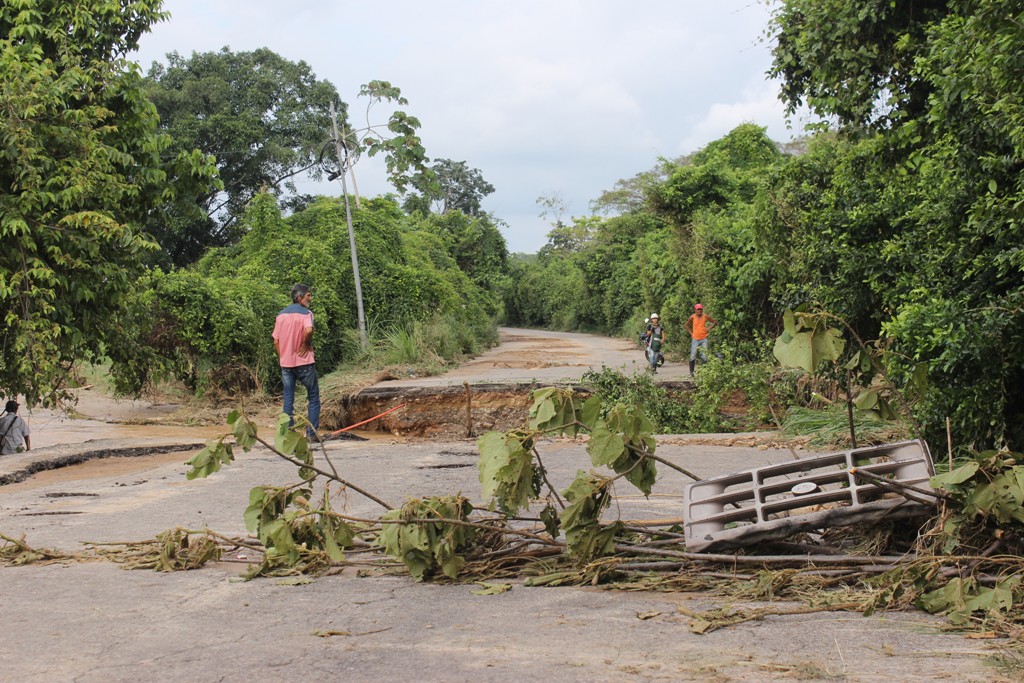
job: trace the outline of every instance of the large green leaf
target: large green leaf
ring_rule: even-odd
[[[228,424],[232,426],[232,432],[238,445],[247,453],[256,442],[257,430],[256,425],[238,411],[232,411],[229,415],[227,419]]]
[[[875,409],[879,401],[879,395],[877,391],[868,389],[863,390],[853,399],[853,406],[860,410],[870,410]]]
[[[601,514],[611,501],[606,486],[608,480],[589,475],[582,471],[577,471],[576,479],[563,494],[570,503],[562,512],[560,518],[561,526],[566,535],[566,549],[568,554],[580,562],[587,562],[611,552],[615,536],[621,529],[621,523],[606,525],[600,525]]]
[[[258,529],[264,507],[266,492],[265,487],[258,486],[251,489],[249,499],[249,504],[243,515],[246,527],[248,531],[255,533]]]
[[[531,430],[561,434],[567,433],[573,435],[578,433],[577,422],[582,422],[583,410],[579,396],[571,389],[564,389],[553,387],[547,387],[533,391],[533,397],[534,401],[531,407],[528,425]]]
[[[198,478],[204,478],[220,470],[221,466],[233,461],[233,453],[231,445],[224,443],[223,438],[217,441],[208,441],[206,447],[197,453],[185,463],[192,468],[185,474],[188,481]]]
[[[957,577],[950,580],[946,585],[923,594],[917,601],[918,606],[932,613],[945,613],[954,624],[965,624],[974,612],[1006,612],[1013,608],[1015,601],[1015,593],[1019,588],[1022,578],[1021,574],[1014,574],[999,581],[992,587],[979,587],[974,579]]]
[[[616,461],[622,455],[625,448],[623,437],[619,434],[611,432],[603,420],[598,419],[595,423],[590,435],[587,447],[592,463],[596,466],[609,466]]]
[[[507,433],[492,431],[484,434],[477,441],[480,457],[478,463],[479,479],[482,485],[482,497],[496,499],[500,508],[507,513],[514,513],[525,508],[539,492],[535,481],[532,450],[533,440],[529,434],[515,431]]]
[[[937,488],[948,488],[965,482],[972,478],[979,470],[979,463],[975,461],[971,461],[963,465],[946,473],[933,476],[930,481],[931,485]]]
[[[821,363],[828,360],[834,361],[839,359],[845,346],[845,341],[838,330],[832,329],[827,329],[820,332],[809,331],[797,333],[789,342],[785,342],[782,337],[777,339],[773,351],[775,357],[782,364],[789,367],[799,367],[809,372],[814,372]]]
[[[782,337],[787,344],[790,341],[796,336],[798,331],[794,314],[792,310],[788,309],[783,314],[784,329]]]
[[[466,562],[461,553],[476,537],[476,529],[462,524],[448,522],[443,520],[466,521],[473,508],[472,504],[460,495],[408,501],[401,509],[388,511],[382,518],[383,529],[376,542],[388,555],[402,560],[416,581],[424,580],[436,568],[450,578],[456,578]],[[411,520],[434,520],[438,521],[412,521]]]
[[[545,388],[534,391],[534,402],[530,411],[530,420],[529,424],[531,429],[541,430],[550,425],[551,421],[559,412],[557,405],[557,394],[558,390],[554,388]]]

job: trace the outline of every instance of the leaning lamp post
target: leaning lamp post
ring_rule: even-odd
[[[343,194],[351,257],[354,279],[361,348],[365,350],[367,343],[367,334],[356,245],[349,198],[346,181],[346,175],[351,161],[348,148],[340,138],[334,102],[329,103],[333,130],[333,138],[340,171],[337,175],[341,182]],[[331,174],[328,179],[332,179],[335,174]]]

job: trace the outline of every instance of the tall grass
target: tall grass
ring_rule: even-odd
[[[783,421],[783,433],[788,436],[814,435],[811,444],[830,448],[848,448],[851,444],[848,413],[844,405],[836,405],[823,409],[792,407],[788,410]],[[854,410],[854,428],[859,446],[880,444],[906,437],[908,433],[904,423],[885,420],[867,411]]]
[[[411,327],[388,329],[383,335],[380,341],[383,361],[387,364],[416,364],[422,362],[425,350],[420,342],[416,333],[416,324]]]
[[[437,315],[425,321],[411,321],[387,327],[371,322],[368,327],[368,344],[365,350],[360,349],[358,332],[354,330],[347,331],[344,346],[350,351],[346,355],[354,359],[354,363],[366,369],[384,369],[390,366],[402,365],[418,374],[437,374],[450,364],[456,364],[467,356],[478,354],[494,345],[498,340],[497,327],[490,319],[465,321],[450,315]]]

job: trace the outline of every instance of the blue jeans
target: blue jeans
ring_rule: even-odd
[[[703,347],[703,353],[702,351],[703,360],[706,364],[708,358],[709,344],[707,338],[701,340],[691,339],[690,358],[691,361],[695,361],[697,357],[698,349]]]
[[[294,395],[297,379],[305,388],[307,393],[308,407],[308,420],[313,430],[319,429],[320,401],[318,378],[314,363],[290,368],[282,367],[283,396],[284,404],[283,411],[291,417],[290,424],[294,424]]]

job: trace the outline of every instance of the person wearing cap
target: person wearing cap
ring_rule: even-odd
[[[704,312],[703,304],[697,303],[694,307],[694,314],[686,321],[685,326],[691,337],[691,341],[689,365],[691,377],[694,374],[698,349],[703,347],[702,355],[705,362],[707,361],[709,347],[708,336],[711,330],[719,323]]]
[[[0,418],[0,455],[6,455],[31,450],[30,441],[30,433],[28,425],[17,414],[19,404],[13,400],[9,400],[6,404],[4,413]]]
[[[653,313],[650,317],[650,326],[648,334],[647,349],[647,357],[653,374],[657,374],[657,364],[665,338],[664,330],[660,323],[660,318],[657,313]]]

